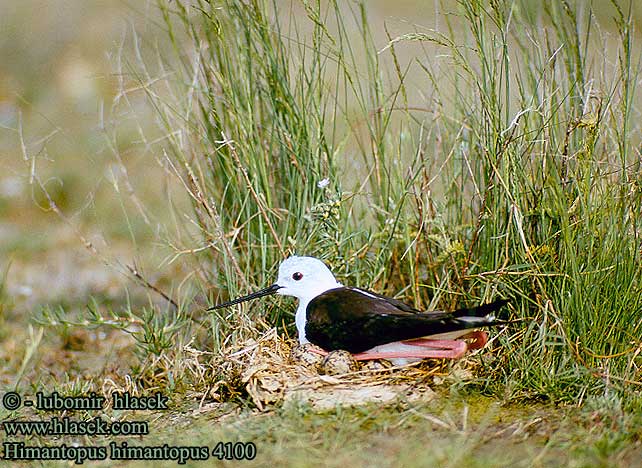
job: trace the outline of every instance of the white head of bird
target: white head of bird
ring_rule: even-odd
[[[276,283],[279,287],[276,294],[293,296],[306,303],[323,292],[342,286],[336,280],[333,274],[322,261],[313,257],[305,257],[293,256],[282,262],[279,268],[278,278]]]
[[[267,295],[274,294],[292,296],[296,297],[299,301],[295,319],[300,343],[304,344],[309,342],[305,335],[306,311],[308,303],[317,296],[328,290],[343,286],[338,282],[327,266],[320,260],[314,257],[292,256],[283,261],[280,266],[276,283],[267,288],[222,304],[212,307],[208,310],[216,309],[236,304]]]

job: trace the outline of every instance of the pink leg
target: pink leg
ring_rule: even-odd
[[[389,359],[398,358],[441,358],[458,359],[465,355],[468,348],[467,343],[462,340],[421,340],[418,344],[414,341],[404,341],[403,344],[412,345],[417,349],[392,352],[380,352],[376,353],[366,352],[353,355],[355,360]]]
[[[411,340],[403,341],[404,344],[416,346],[437,347],[444,347],[442,346],[450,347],[453,341],[468,340],[468,350],[476,349],[480,349],[484,347],[488,341],[488,336],[487,332],[479,330],[475,330],[459,337],[455,340],[436,340],[428,338],[420,338]]]
[[[353,354],[353,358],[358,361],[374,360],[379,359],[410,358],[445,358],[456,359],[461,357],[466,353],[467,345],[465,341],[452,341],[450,346],[442,346],[447,342],[440,341],[441,346],[433,348],[418,345],[416,350],[409,351],[387,352],[366,352]],[[311,348],[310,351],[323,356],[327,356],[328,352],[319,348]]]
[[[328,352],[319,347],[315,346],[314,347],[310,347],[309,350],[310,351],[316,354],[318,354],[322,356],[327,356],[328,354]]]
[[[358,361],[381,359],[408,358],[440,358],[457,359],[463,357],[468,350],[479,349],[483,348],[488,341],[488,336],[486,332],[482,331],[473,331],[463,336],[456,340],[435,340],[424,338],[402,341],[403,344],[410,345],[417,348],[409,351],[387,352],[381,352],[377,353],[371,352],[358,353],[353,355],[354,359]],[[329,353],[322,349],[314,346],[311,351],[324,356]],[[463,340],[472,340],[470,343]]]
[[[425,338],[418,339],[410,340],[400,342],[404,344],[418,347],[431,348],[440,348],[449,349],[458,346],[457,344],[463,341],[459,339],[453,340],[441,340]]]
[[[423,346],[417,346],[417,350],[407,351],[402,351],[383,353],[372,353],[368,352],[355,354],[352,355],[356,361],[368,361],[374,359],[416,358],[451,359],[458,359],[465,354],[468,347],[465,341],[459,341],[453,340],[450,346],[440,346],[439,348],[430,348]],[[442,345],[445,343],[441,342]]]

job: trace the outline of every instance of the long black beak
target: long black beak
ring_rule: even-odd
[[[242,297],[235,299],[231,301],[216,305],[209,308],[206,310],[213,310],[223,308],[250,300],[269,295],[276,293],[276,291],[282,287],[277,284],[274,284],[269,287]]]

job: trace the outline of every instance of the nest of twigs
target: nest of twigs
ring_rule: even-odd
[[[427,359],[415,364],[395,367],[387,363],[376,362],[360,363],[356,369],[343,374],[327,375],[315,365],[308,365],[292,358],[292,350],[298,343],[280,337],[275,329],[270,329],[257,339],[250,339],[222,352],[214,366],[218,379],[209,394],[220,401],[228,401],[236,397],[248,397],[260,411],[273,405],[308,404],[317,410],[325,410],[340,406],[352,406],[370,403],[389,404],[401,401],[431,400],[436,396],[433,387],[449,380],[466,380],[471,379],[478,364],[478,360],[466,358],[454,362],[441,359]]]

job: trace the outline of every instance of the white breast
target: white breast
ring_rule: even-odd
[[[307,319],[306,314],[307,305],[309,301],[300,301],[299,305],[296,312],[295,319],[295,323],[297,328],[299,341],[301,345],[309,343],[305,333],[305,327]]]

